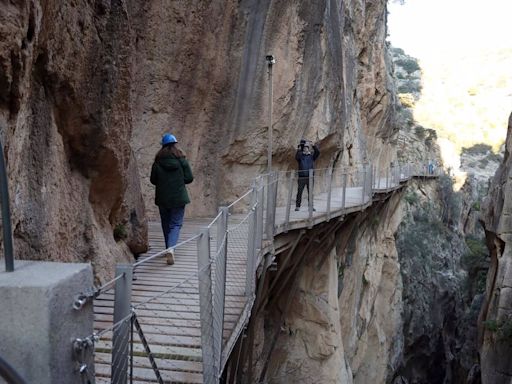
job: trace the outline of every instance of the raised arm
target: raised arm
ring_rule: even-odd
[[[316,144],[312,144],[314,145],[312,146],[314,151],[313,155],[313,159],[315,160],[319,157],[320,153],[320,151],[317,145]]]

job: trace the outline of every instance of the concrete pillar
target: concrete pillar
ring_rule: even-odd
[[[80,311],[72,308],[74,296],[93,286],[93,279],[91,265],[47,262],[23,261],[15,260],[15,272],[6,272],[4,263],[0,263],[0,355],[12,365],[28,383],[48,384],[63,383],[71,384],[82,383],[77,364],[73,359],[72,342],[77,338],[85,338],[93,333],[93,307],[91,303],[86,304]],[[93,373],[90,359],[89,366]]]

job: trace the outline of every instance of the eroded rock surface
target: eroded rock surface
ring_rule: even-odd
[[[488,245],[491,252],[491,263],[487,277],[486,294],[480,315],[480,330],[482,378],[482,383],[510,384],[512,380],[512,255],[510,247],[512,240],[512,223],[510,219],[512,208],[512,185],[510,175],[512,167],[512,160],[510,153],[512,146],[512,114],[509,119],[505,153],[503,162],[498,169],[492,182],[488,196],[485,201],[483,219]]]
[[[301,137],[319,142],[322,153],[317,167],[326,167],[336,161],[352,166],[371,160],[377,165],[388,165],[395,154],[387,140],[394,134],[391,85],[385,52],[386,20],[385,1],[287,1],[277,2],[252,0],[236,1],[215,0],[210,2],[195,1],[166,3],[130,1],[129,12],[133,21],[134,43],[138,55],[134,63],[134,85],[132,89],[134,133],[132,141],[138,161],[144,196],[149,211],[154,217],[157,213],[152,203],[153,191],[148,182],[149,170],[162,133],[169,130],[175,133],[187,153],[196,177],[191,187],[192,202],[186,214],[203,215],[214,213],[218,204],[231,201],[247,189],[253,177],[266,169],[268,133],[268,78],[265,54],[272,53],[276,58],[273,73],[273,165],[277,170],[295,169],[294,151]]]
[[[116,243],[113,234],[115,227],[123,226],[132,252],[140,252],[147,249],[146,219],[137,176],[137,169],[130,145],[132,127],[130,98],[132,54],[130,22],[125,2],[97,2],[19,1],[0,4],[0,125],[7,161],[16,254],[18,258],[69,261],[91,261],[100,277],[111,276],[114,262],[133,260],[125,242]]]

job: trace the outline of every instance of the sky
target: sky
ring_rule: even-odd
[[[510,28],[512,15],[512,0],[405,0],[403,5],[394,0],[389,0],[388,9],[388,39],[394,47],[402,48],[405,53],[418,59],[422,70],[423,89],[421,98],[416,104],[414,115],[417,121],[424,126],[436,128],[440,137],[441,152],[445,166],[458,170],[460,165],[459,150],[461,141],[474,138],[478,143],[483,141],[476,133],[486,133],[495,142],[504,141],[506,134],[506,123],[512,108],[512,57],[502,58],[497,63],[495,53],[508,47],[508,52],[512,52],[512,32]],[[468,97],[469,88],[478,89],[477,97]]]
[[[408,54],[422,60],[433,60],[456,51],[463,51],[486,48],[507,47],[512,47],[512,32],[510,28],[510,20],[512,16],[512,0],[407,0],[401,5],[391,0],[388,7],[389,14],[388,21],[389,39],[393,46],[402,48]]]

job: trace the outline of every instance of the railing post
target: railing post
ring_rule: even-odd
[[[118,279],[115,284],[113,324],[117,324],[113,329],[112,349],[111,376],[113,383],[126,384],[128,377],[130,332],[131,324],[131,300],[132,284],[133,266],[129,264],[121,264],[116,266],[116,277],[123,275],[123,277]]]
[[[259,177],[257,185],[258,191],[258,197],[257,216],[256,241],[256,245],[257,249],[262,249],[263,230],[264,204],[264,190],[263,181],[261,177]]]
[[[342,209],[345,209],[346,205],[346,198],[347,180],[347,174],[346,171],[343,175],[342,193]]]
[[[312,226],[313,213],[314,195],[314,178],[313,174],[314,170],[313,169],[309,169],[308,174],[308,202],[309,222],[309,228],[313,227]]]
[[[229,239],[228,234],[228,226],[229,208],[225,207],[219,207],[219,213],[221,213],[217,227],[217,248],[215,276],[216,280],[216,284],[214,284],[214,303],[213,320],[214,342],[215,362],[218,371],[220,368],[222,352],[223,340],[223,330],[225,307],[226,276],[228,243]]]
[[[4,157],[3,146],[2,142],[0,140],[0,192],[1,206],[4,250],[5,262],[5,272],[14,272],[14,265],[13,246],[12,235],[11,218],[9,197],[8,188],[8,180]]]
[[[200,308],[201,336],[202,361],[203,371],[203,382],[209,384],[217,384],[218,370],[216,366],[216,360],[214,342],[213,315],[212,280],[210,257],[210,246],[209,229],[204,227],[197,242],[198,262],[198,277]]]
[[[389,189],[390,185],[390,171],[389,167],[387,167],[386,172],[386,189]]]
[[[372,165],[372,193],[373,195],[373,190],[376,189],[376,166],[374,165]]]
[[[288,231],[289,227],[290,212],[292,203],[293,187],[294,172],[292,170],[289,175],[288,188],[288,192],[286,209],[285,224],[284,230],[285,234]]]
[[[266,230],[265,232],[267,241],[273,240],[274,232],[274,226],[275,204],[275,197],[273,185],[274,185],[273,177],[274,173],[269,173],[267,180],[267,201],[266,224]]]
[[[330,167],[328,170],[328,186],[327,205],[327,221],[331,220],[330,219],[331,207],[332,184],[333,174],[333,167]]]
[[[367,182],[366,175],[366,165],[363,165],[362,189],[362,203],[360,204],[364,205],[365,203],[366,185],[366,180]]]
[[[256,264],[256,242],[255,231],[257,223],[257,192],[256,188],[253,188],[253,192],[251,196],[250,208],[251,210],[249,220],[247,254],[246,279],[245,296],[248,298],[253,295],[254,291],[254,287]]]

